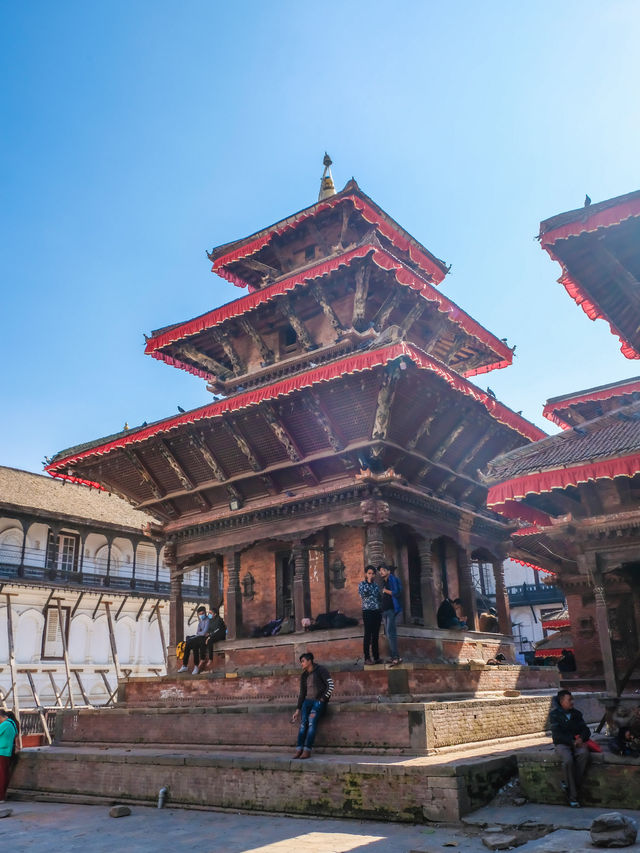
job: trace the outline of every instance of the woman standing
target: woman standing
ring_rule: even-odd
[[[369,565],[365,569],[365,580],[361,581],[358,587],[358,591],[362,602],[364,633],[363,647],[365,664],[380,664],[378,641],[382,615],[382,594],[378,585],[375,580],[376,570],[373,566]]]
[[[5,801],[9,780],[11,759],[14,753],[15,741],[18,734],[18,727],[12,714],[1,708],[0,709],[0,804]]]

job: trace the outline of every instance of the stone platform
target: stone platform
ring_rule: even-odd
[[[512,748],[443,762],[437,758],[392,759],[381,757],[365,760],[360,756],[316,756],[308,761],[291,760],[290,751],[261,756],[241,751],[233,754],[205,750],[75,747],[56,746],[23,751],[12,779],[10,793],[89,803],[100,797],[123,803],[154,803],[162,786],[168,789],[168,805],[196,808],[222,808],[328,816],[343,816],[408,822],[453,821],[487,803],[515,771],[516,763]]]
[[[605,751],[601,754],[592,753],[589,767],[579,796],[581,804],[588,806],[597,806],[604,809],[637,808],[640,801],[640,759],[618,756],[607,751],[606,744],[601,744]],[[520,783],[524,795],[533,802],[552,804],[566,804],[566,795],[561,785],[563,779],[561,765],[551,744],[543,747],[525,751],[519,755],[517,760]]]

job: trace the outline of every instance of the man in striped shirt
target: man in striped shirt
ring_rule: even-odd
[[[302,669],[299,694],[297,708],[292,717],[292,723],[300,722],[296,752],[293,757],[303,759],[310,758],[318,723],[325,711],[334,689],[334,682],[326,668],[314,663],[314,656],[310,651],[300,655],[299,659]]]

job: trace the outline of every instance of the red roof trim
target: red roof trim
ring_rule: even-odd
[[[625,385],[621,384],[608,388],[581,393],[554,403],[547,403],[543,410],[543,416],[565,429],[572,428],[562,420],[558,413],[567,410],[572,406],[582,403],[612,399],[629,395],[640,392],[640,380],[636,380]]]
[[[551,629],[556,630],[567,627],[571,627],[571,621],[568,617],[564,619],[557,619],[541,620],[541,627],[544,629]]]
[[[574,647],[566,647],[562,649],[553,648],[547,649],[543,647],[535,650],[534,658],[561,657],[564,650],[574,652]]]
[[[504,515],[503,508],[507,507],[510,512],[534,509],[521,503],[528,495],[548,493],[555,489],[561,489],[600,479],[612,479],[619,476],[632,477],[640,472],[640,454],[636,453],[630,455],[591,463],[533,473],[492,486],[489,490],[486,504]],[[530,521],[526,514],[516,516]]]
[[[212,271],[240,287],[245,287],[248,283],[244,281],[236,274],[226,269],[228,265],[256,253],[265,246],[274,238],[320,212],[347,201],[352,202],[355,208],[361,213],[366,221],[376,225],[382,234],[398,248],[409,253],[412,260],[439,285],[447,273],[407,238],[389,224],[383,216],[367,201],[354,194],[345,196],[340,195],[319,203],[308,209],[279,227],[275,227],[268,233],[248,243],[244,244],[217,258],[212,265]]]
[[[534,570],[555,576],[556,573],[552,571],[526,561],[521,560],[513,557],[508,558],[513,562],[514,562],[520,565],[528,567]]]
[[[401,261],[385,251],[370,244],[353,249],[338,257],[322,263],[238,299],[150,338],[146,343],[145,353],[206,379],[211,378],[212,374],[182,361],[160,351],[163,347],[216,326],[228,319],[242,315],[275,297],[313,279],[325,276],[336,270],[372,253],[374,262],[382,269],[393,271],[398,282],[420,292],[426,300],[437,304],[438,310],[449,315],[450,319],[494,352],[498,358],[497,362],[469,371],[463,375],[471,376],[508,366],[512,361],[512,350],[487,330],[434,287],[407,268]]]
[[[105,454],[128,445],[144,441],[154,436],[197,421],[210,419],[282,396],[288,395],[296,391],[349,374],[375,368],[405,356],[420,368],[436,374],[457,391],[482,403],[493,418],[533,441],[546,436],[542,431],[442,364],[412,345],[402,342],[382,349],[357,353],[336,362],[330,363],[269,385],[240,394],[185,413],[137,430],[131,430],[126,434],[106,443],[62,459],[46,467],[46,471],[53,474],[83,458]]]
[[[640,216],[640,198],[635,198],[602,210],[596,210],[589,214],[589,207],[576,211],[577,220],[551,229],[540,236],[542,246],[551,252],[549,247],[560,240],[566,239],[616,225],[629,218]]]

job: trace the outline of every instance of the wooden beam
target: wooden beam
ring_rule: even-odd
[[[463,343],[467,340],[467,336],[462,334],[456,334],[454,338],[452,343],[441,360],[448,365],[453,358],[457,353]]]
[[[166,440],[159,438],[156,445],[159,452],[172,469],[185,489],[190,490],[194,489],[194,484],[178,461],[168,444]]]
[[[369,265],[361,266],[356,271],[355,275],[356,287],[353,306],[352,325],[357,331],[362,331],[366,325],[365,320],[366,306],[371,270]]]
[[[400,304],[402,295],[399,288],[394,288],[388,295],[375,315],[373,321],[374,328],[380,332],[385,326],[394,309]]]
[[[482,448],[493,438],[496,433],[493,429],[487,429],[485,433],[480,436],[460,462],[456,466],[458,471],[462,471],[475,459]]]
[[[428,432],[429,429],[439,413],[437,402],[436,405],[429,416],[423,420],[414,434],[411,439],[408,440],[407,445],[408,450],[413,451],[421,440]]]
[[[263,273],[265,279],[270,281],[279,276],[280,272],[275,268],[262,262],[250,257],[243,257],[241,260],[244,265],[256,271]]]
[[[371,436],[372,440],[382,441],[386,440],[390,424],[391,410],[395,394],[399,374],[399,370],[395,368],[385,374],[382,385],[378,394],[376,410],[372,432]]]
[[[311,351],[317,349],[318,345],[312,340],[304,324],[294,309],[292,298],[286,295],[279,296],[277,301],[278,307],[296,333],[297,337],[303,348],[307,351]]]
[[[400,326],[403,334],[406,335],[409,331],[411,327],[423,314],[427,306],[426,300],[420,296],[418,296],[413,306],[407,314]]]
[[[467,423],[466,415],[459,419],[456,425],[441,443],[436,450],[431,456],[432,462],[439,462],[443,457],[447,451],[452,445],[464,430]]]
[[[165,497],[165,492],[152,474],[143,462],[136,451],[130,448],[123,448],[123,452],[126,457],[140,475],[142,480],[149,488],[156,498],[160,500]]]
[[[236,376],[246,373],[246,368],[239,356],[234,346],[228,329],[219,327],[212,330],[212,337],[223,349],[232,367],[232,373]]]
[[[267,403],[260,406],[259,411],[284,449],[289,459],[293,462],[300,462],[304,455],[297,445],[295,441],[280,419],[276,414],[271,406]]]
[[[310,286],[310,293],[315,300],[320,306],[324,314],[338,338],[345,330],[331,305],[328,301],[321,286],[315,283]]]
[[[251,468],[254,472],[258,472],[262,471],[264,467],[259,461],[246,440],[241,433],[237,422],[233,423],[224,416],[220,422],[222,427],[228,436],[236,445],[247,460]]]
[[[324,433],[333,451],[338,453],[344,449],[344,441],[338,436],[333,428],[329,417],[315,394],[311,393],[303,398],[303,404],[307,410],[315,420]]]
[[[345,249],[345,240],[349,219],[353,211],[349,206],[349,203],[342,203],[342,218],[341,229],[337,248]]]
[[[190,431],[188,437],[190,445],[201,454],[206,464],[213,473],[216,480],[223,483],[227,478],[227,476],[209,447],[205,439],[204,434],[194,431]]]
[[[60,598],[56,599],[57,605],[58,619],[61,636],[63,655],[68,692],[69,702],[71,709],[75,707],[73,695],[69,657],[66,633],[66,625],[63,616],[62,607]]]
[[[227,366],[207,355],[202,353],[193,346],[185,344],[181,344],[173,347],[173,353],[180,359],[186,359],[192,361],[217,378],[223,380],[230,375],[232,371]]]
[[[604,244],[604,235],[598,238],[592,245],[592,253],[599,267],[604,266],[615,282],[624,288],[625,296],[628,296],[629,300],[634,303],[636,309],[640,307],[640,282]]]
[[[251,339],[259,350],[262,361],[262,367],[271,364],[275,361],[275,356],[273,352],[268,346],[262,336],[257,330],[252,322],[246,317],[238,318],[238,324]]]
[[[440,333],[449,325],[450,321],[448,314],[436,310],[434,321],[428,332],[431,337],[430,341],[424,348],[426,353],[430,355],[440,342]]]

